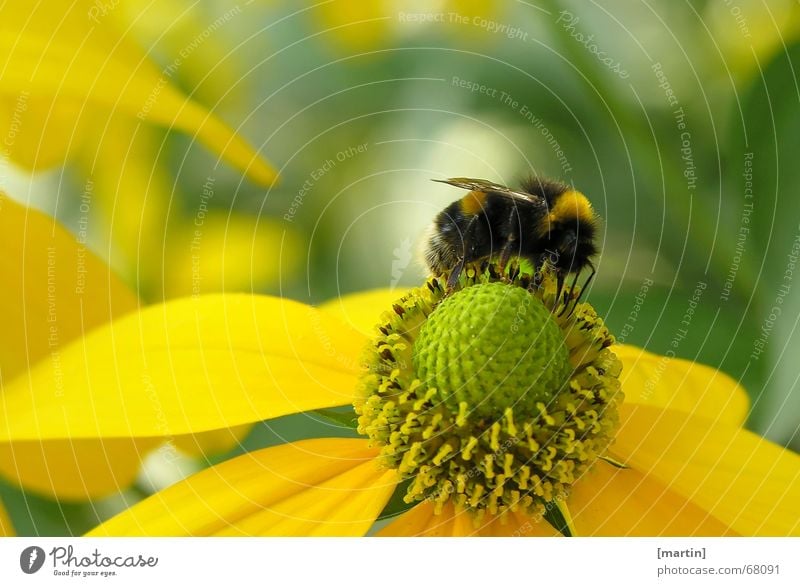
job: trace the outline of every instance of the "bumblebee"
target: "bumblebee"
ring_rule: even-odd
[[[439,276],[449,272],[447,287],[452,290],[466,264],[495,258],[502,273],[512,256],[530,261],[538,274],[545,261],[551,266],[557,278],[557,299],[561,297],[566,274],[575,273],[568,300],[572,297],[579,273],[587,266],[593,270],[581,291],[585,290],[595,273],[591,259],[598,251],[594,241],[597,230],[598,218],[587,198],[581,193],[559,182],[533,177],[524,181],[519,191],[485,180],[469,178],[453,178],[435,181],[470,190],[465,196],[451,204],[438,214],[428,231],[423,250],[425,262],[432,273]]]

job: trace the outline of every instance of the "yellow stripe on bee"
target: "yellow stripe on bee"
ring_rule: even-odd
[[[590,202],[583,194],[577,191],[571,190],[563,193],[555,198],[555,202],[548,216],[548,225],[542,225],[541,229],[544,234],[549,230],[551,225],[556,222],[573,221],[577,219],[578,223],[590,224],[594,222],[595,215]]]
[[[460,207],[463,212],[468,215],[474,215],[479,213],[483,208],[487,194],[481,191],[471,191],[460,200]]]

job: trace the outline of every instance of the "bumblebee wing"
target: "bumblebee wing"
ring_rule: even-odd
[[[516,191],[502,185],[487,180],[471,178],[448,178],[450,179],[440,180],[434,179],[433,181],[451,185],[472,191],[489,192],[497,193],[513,199],[520,199],[530,203],[532,201],[537,202],[543,198],[532,194],[520,191]]]

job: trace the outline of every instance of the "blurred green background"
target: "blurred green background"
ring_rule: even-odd
[[[585,192],[603,219],[599,272],[588,297],[622,341],[712,365],[741,381],[754,401],[748,427],[781,444],[800,450],[800,388],[798,384],[800,273],[794,272],[800,247],[800,83],[794,65],[800,62],[800,10],[796,1],[562,2],[552,0],[489,2],[196,2],[172,0],[147,7],[123,0],[107,4],[120,26],[164,69],[187,47],[193,47],[169,80],[235,128],[280,170],[281,181],[271,188],[258,187],[186,135],[131,122],[135,137],[113,128],[81,144],[78,160],[34,175],[12,167],[4,174],[2,190],[57,217],[76,233],[85,228],[91,249],[108,261],[147,303],[203,290],[248,291],[276,294],[315,303],[367,288],[415,286],[425,277],[416,252],[423,230],[439,210],[462,194],[429,179],[471,175],[511,185],[530,172],[560,179]],[[120,496],[94,503],[60,504],[2,483],[0,491],[20,534],[79,534],[120,507]],[[341,435],[340,428],[305,414],[258,425],[235,451],[316,435]],[[188,457],[168,470],[157,470],[125,495],[129,502],[208,462]],[[198,218],[202,221],[201,282],[194,279],[192,241]],[[95,201],[87,222],[80,206],[88,185]]]

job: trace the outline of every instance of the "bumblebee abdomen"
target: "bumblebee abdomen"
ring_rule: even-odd
[[[491,226],[492,238],[495,249],[500,249],[510,241],[514,242],[514,247],[516,255],[535,247],[538,238],[534,227],[542,223],[546,209],[532,204],[510,200],[499,195],[490,195],[485,206],[485,211],[489,225]]]

